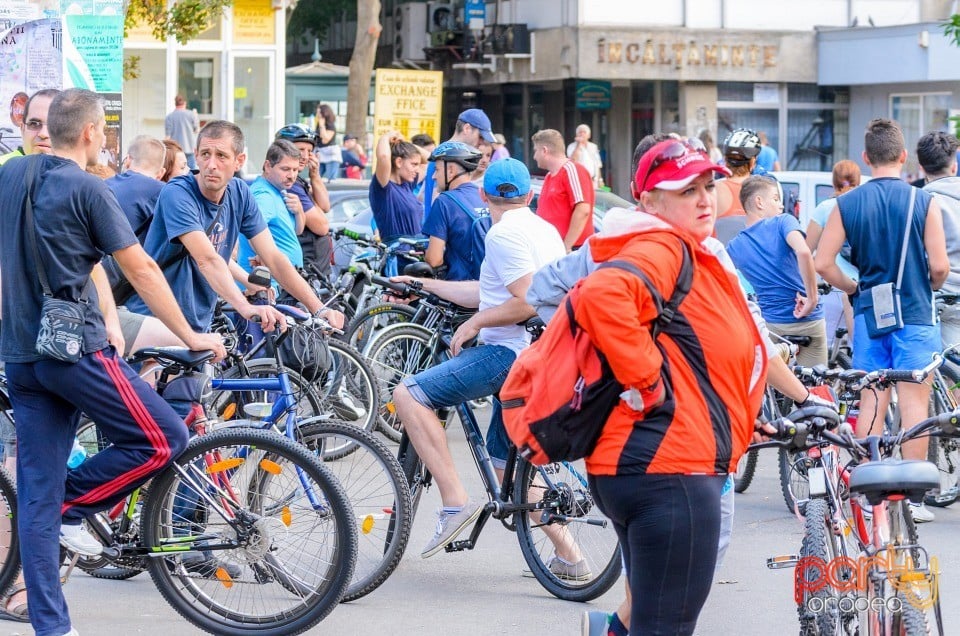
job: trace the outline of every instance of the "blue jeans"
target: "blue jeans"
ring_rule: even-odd
[[[516,357],[516,352],[506,347],[495,345],[480,345],[462,350],[459,355],[429,369],[404,379],[403,384],[418,403],[432,410],[459,405],[464,402],[496,394],[501,388]],[[504,428],[499,400],[495,399],[486,441],[487,449],[497,466],[502,468],[508,452],[509,442]]]

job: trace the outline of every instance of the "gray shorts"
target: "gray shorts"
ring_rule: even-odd
[[[127,357],[132,353],[131,348],[139,333],[146,318],[145,315],[130,312],[124,305],[117,308],[121,330],[125,343],[125,350],[122,357]]]

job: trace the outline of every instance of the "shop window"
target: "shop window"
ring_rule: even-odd
[[[949,124],[948,119],[951,93],[937,93],[935,94],[900,95],[891,95],[890,117],[899,123],[903,132],[908,153],[907,164],[903,167],[907,175],[915,178],[918,174],[918,166],[915,155],[916,144],[921,136],[932,131],[949,131]]]
[[[779,147],[778,119],[779,110],[774,108],[759,109],[761,108],[748,109],[718,108],[718,135],[717,144],[720,145],[725,137],[732,131],[739,128],[745,128],[755,131],[764,131],[767,135],[769,144],[774,148]]]
[[[262,164],[268,147],[273,139],[273,135],[270,100],[271,96],[269,88],[272,84],[272,57],[236,57],[234,67],[234,106],[233,113],[234,121],[244,132],[247,149],[247,169],[254,173]]]
[[[788,113],[787,126],[787,146],[790,155],[783,164],[785,170],[831,171],[835,162],[848,157],[849,123],[847,109],[828,110],[790,109]]]
[[[754,83],[750,82],[720,82],[717,87],[718,89],[718,101],[731,101],[752,102],[754,98]]]
[[[178,62],[178,94],[183,95],[187,101],[187,108],[196,110],[201,118],[210,118],[215,114],[214,93],[215,79],[218,74],[218,58],[211,57],[179,57]]]

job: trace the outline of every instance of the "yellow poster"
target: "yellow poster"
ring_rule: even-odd
[[[275,44],[275,15],[271,0],[235,0],[233,4],[233,43],[254,44]]]
[[[416,134],[426,133],[439,142],[442,105],[443,72],[437,71],[423,71],[380,68],[376,70],[375,93],[375,118],[374,132],[377,139],[386,132],[397,130],[408,140]]]

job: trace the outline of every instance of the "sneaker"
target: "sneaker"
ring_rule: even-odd
[[[581,559],[577,564],[570,564],[562,560],[554,553],[547,563],[548,568],[553,575],[562,580],[575,581],[584,581],[589,580],[592,574],[585,559]],[[530,578],[535,578],[533,571],[525,567],[521,573],[523,577]]]
[[[79,636],[79,633],[77,629],[72,627],[70,631],[64,634],[63,636]]]
[[[92,535],[89,532],[84,524],[74,525],[61,524],[60,533],[60,544],[67,549],[83,556],[93,557],[101,554],[103,550],[103,545]]]
[[[221,568],[227,572],[231,579],[238,579],[242,572],[239,565],[221,560],[209,552],[204,552],[184,556],[181,561],[184,568],[188,573],[195,574],[207,579],[217,579],[217,571]]]
[[[442,509],[437,512],[438,516],[435,535],[425,547],[421,554],[421,558],[427,558],[434,555],[454,540],[466,527],[477,519],[483,510],[483,505],[469,499],[459,512],[452,514],[443,513]]]
[[[582,636],[608,636],[609,628],[609,621],[610,617],[607,613],[599,611],[585,611],[582,615]]]
[[[915,523],[931,522],[935,519],[935,515],[926,508],[925,504],[918,504],[910,503],[909,508]]]

